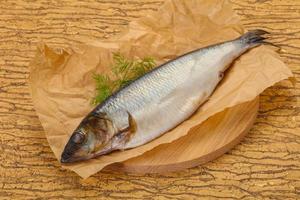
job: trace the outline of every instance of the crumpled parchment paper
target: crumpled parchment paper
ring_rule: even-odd
[[[56,51],[42,44],[38,47],[36,56],[30,64],[30,84],[32,91],[32,96],[36,112],[40,120],[51,148],[58,160],[64,147],[72,132],[83,118],[92,108],[90,101],[94,94],[95,84],[92,78],[92,72],[104,73],[110,70],[112,59],[112,52],[120,52],[129,57],[141,57],[149,56],[154,57],[158,64],[162,63],[194,49],[236,38],[244,32],[237,16],[232,9],[230,3],[224,0],[167,0],[158,10],[130,23],[127,30],[121,35],[105,42],[95,41],[85,45],[73,46],[64,50]],[[203,105],[192,117],[154,141],[139,147],[121,152],[116,152],[87,161],[73,164],[64,167],[73,170],[82,177],[86,178],[112,163],[119,162],[138,156],[163,143],[169,143],[188,133],[190,129],[199,124],[211,116],[227,108],[253,99],[260,94],[263,90],[279,81],[292,76],[291,71],[280,59],[273,49],[265,46],[261,46],[250,51],[240,57],[226,74],[224,80],[218,87],[208,102]]]

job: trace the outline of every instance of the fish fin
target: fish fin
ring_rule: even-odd
[[[239,38],[243,43],[249,45],[251,47],[257,46],[261,44],[266,44],[274,46],[277,46],[270,42],[264,41],[268,38],[262,36],[269,34],[271,34],[270,33],[264,30],[256,29],[258,30],[253,30],[246,33]]]
[[[127,111],[126,111],[128,118],[128,125],[125,127],[119,130],[118,134],[120,138],[121,137],[126,138],[126,142],[127,141],[133,136],[137,129],[137,124],[133,116]]]
[[[127,131],[134,132],[136,131],[136,126],[137,128],[135,120],[131,114],[127,111],[126,112],[128,118],[127,121],[128,119],[128,124],[126,125],[127,126],[120,129],[119,128],[119,132],[123,132]]]
[[[128,115],[129,129],[130,132],[135,133],[137,129],[137,124],[135,120],[131,114],[127,111]]]

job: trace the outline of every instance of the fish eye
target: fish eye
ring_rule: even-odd
[[[76,132],[73,137],[72,139],[74,143],[79,144],[83,143],[85,139],[85,134],[84,134],[81,132]]]

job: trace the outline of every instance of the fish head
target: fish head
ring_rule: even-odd
[[[100,115],[89,115],[84,119],[72,134],[64,149],[64,150],[61,156],[61,163],[70,163],[90,159],[96,156],[103,148],[107,147],[113,136],[115,132],[112,122],[106,116]]]

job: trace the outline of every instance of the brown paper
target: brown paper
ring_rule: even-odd
[[[158,11],[131,23],[123,35],[114,38],[107,42],[88,42],[91,44],[73,47],[58,53],[44,44],[39,47],[35,58],[30,65],[30,82],[35,109],[44,129],[49,143],[58,160],[70,135],[81,120],[92,108],[90,101],[94,94],[95,84],[92,78],[92,73],[96,71],[100,73],[109,70],[112,60],[112,52],[120,52],[130,57],[138,57],[151,56],[161,63],[194,49],[235,38],[241,34],[243,30],[238,18],[227,1],[219,0],[168,0]],[[190,129],[198,125],[209,117],[227,108],[253,99],[265,89],[275,83],[292,75],[290,71],[271,48],[262,46],[248,52],[236,61],[207,103],[202,106],[192,117],[154,141],[139,147],[122,152],[117,152],[84,162],[78,163],[64,167],[74,171],[82,177],[86,178],[100,170],[107,165],[116,162],[120,162],[142,154],[163,143],[169,143],[188,133]]]

